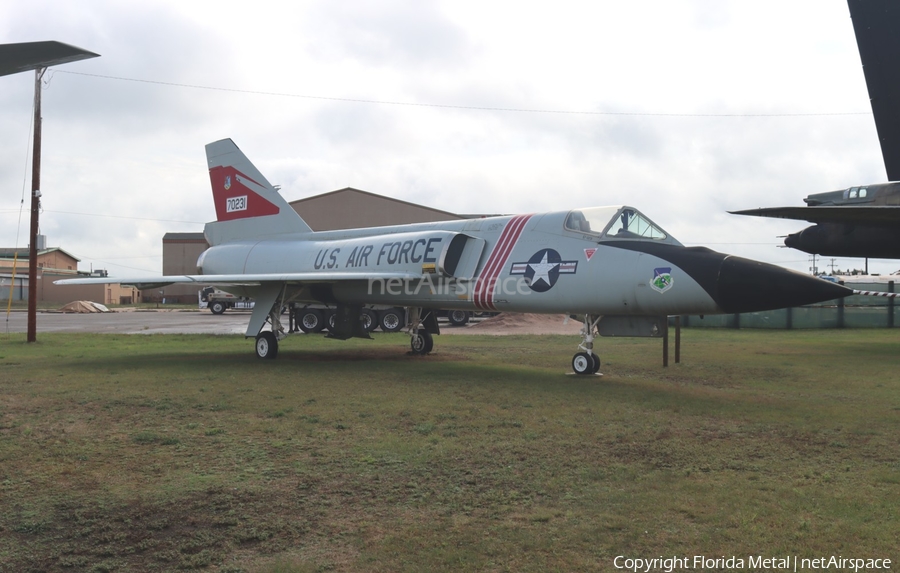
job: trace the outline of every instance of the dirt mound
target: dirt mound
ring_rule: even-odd
[[[502,313],[495,316],[473,324],[463,329],[456,329],[462,333],[481,334],[578,334],[581,326],[581,322],[570,319],[567,324],[564,315],[552,314],[554,315],[513,313]],[[443,333],[451,329],[442,329]]]
[[[65,305],[59,309],[60,312],[69,313],[93,313],[110,312],[108,308],[101,304],[88,301],[74,301]]]

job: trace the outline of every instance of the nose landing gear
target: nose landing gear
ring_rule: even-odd
[[[585,314],[583,318],[583,323],[581,331],[582,341],[578,346],[582,351],[575,354],[572,360],[572,368],[575,373],[581,375],[590,375],[598,373],[600,366],[600,359],[598,355],[593,352],[593,342],[601,316]]]

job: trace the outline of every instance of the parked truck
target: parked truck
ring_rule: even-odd
[[[208,308],[214,314],[219,315],[223,314],[229,308],[252,309],[254,304],[252,300],[241,297],[237,297],[229,293],[217,289],[213,287],[207,287],[199,291],[199,304],[200,308]]]

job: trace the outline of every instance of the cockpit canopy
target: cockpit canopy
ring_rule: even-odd
[[[565,221],[566,230],[593,235],[603,240],[610,239],[649,240],[678,244],[678,242],[636,209],[626,206],[606,206],[572,210],[567,215]]]

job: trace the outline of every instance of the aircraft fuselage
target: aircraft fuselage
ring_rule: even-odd
[[[270,272],[323,274],[321,284],[314,279],[287,286],[293,300],[350,305],[376,304],[451,309],[606,315],[637,315],[708,314],[784,307],[786,293],[803,293],[801,305],[817,287],[828,288],[828,283],[773,266],[715,252],[706,248],[686,248],[660,230],[655,238],[627,232],[614,235],[575,231],[565,224],[570,211],[455,221],[344,231],[315,232],[269,240],[235,242],[212,247],[200,257],[198,271],[205,275],[265,274]],[[237,295],[256,297],[257,286],[220,287]],[[362,273],[372,278],[334,282],[332,277],[345,273]],[[634,212],[630,207],[611,208],[611,213]]]

